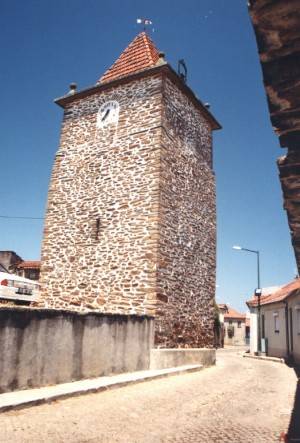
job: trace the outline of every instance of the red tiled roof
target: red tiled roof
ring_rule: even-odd
[[[300,278],[297,278],[291,282],[286,285],[282,286],[280,289],[270,294],[268,294],[261,296],[260,300],[260,304],[263,305],[279,302],[284,300],[290,296],[294,294],[300,289]],[[258,300],[256,296],[255,299],[252,299],[246,302],[248,306],[252,306],[254,307],[258,305]]]
[[[224,319],[232,319],[230,318],[245,320],[246,316],[245,314],[242,314],[232,308],[228,307],[228,312],[224,315]]]
[[[17,268],[22,269],[39,269],[41,264],[41,262],[36,260],[37,261],[23,261],[19,264],[18,264]]]
[[[139,72],[151,67],[155,66],[159,58],[159,52],[150,38],[145,32],[140,32],[123,52],[113,65],[109,68],[99,80],[98,83],[106,82],[135,73]]]

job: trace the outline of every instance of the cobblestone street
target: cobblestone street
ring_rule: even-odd
[[[172,442],[176,443],[187,442],[277,442],[282,432],[287,431],[297,383],[295,372],[283,364],[244,358],[239,350],[227,349],[218,351],[218,362],[216,366],[194,373],[176,376],[129,386],[114,390],[58,401],[53,403],[1,414],[0,441],[5,443],[46,442],[54,443],[71,442],[139,443]]]

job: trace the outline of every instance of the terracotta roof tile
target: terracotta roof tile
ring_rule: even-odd
[[[229,319],[231,318],[245,320],[246,316],[245,314],[242,314],[232,308],[228,307],[228,312],[224,315],[224,319]]]
[[[37,261],[22,261],[22,262],[18,264],[17,268],[20,269],[39,269],[41,264],[41,262],[36,260]]]
[[[291,282],[286,285],[283,286],[278,290],[270,294],[262,295],[260,301],[261,305],[265,305],[267,304],[279,302],[284,300],[293,294],[300,289],[300,278],[297,278]],[[246,302],[248,306],[258,306],[258,301],[256,296],[255,299],[252,299]]]
[[[107,70],[97,83],[102,83],[106,82],[135,73],[136,73],[155,66],[159,58],[159,52],[150,38],[145,32],[140,32],[123,52],[113,65]]]

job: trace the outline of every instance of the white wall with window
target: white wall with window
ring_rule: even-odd
[[[246,339],[245,320],[231,319],[226,319],[225,317],[224,322],[225,331],[224,344],[227,345],[232,345],[241,346],[246,344]]]
[[[271,294],[261,303],[261,328],[262,338],[265,338],[267,355],[282,358],[293,358],[297,364],[300,364],[300,279],[296,279]],[[250,348],[250,352],[254,354],[258,351],[258,309],[255,305],[253,299],[246,302],[250,309],[250,323],[251,327]]]
[[[274,304],[264,305],[260,308],[265,319],[265,336],[267,343],[267,354],[273,356],[282,358],[286,357],[286,338],[285,315],[285,307],[282,302],[281,304],[273,303]]]

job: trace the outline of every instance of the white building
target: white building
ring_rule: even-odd
[[[224,342],[225,345],[246,345],[246,314],[242,314],[238,312],[232,308],[228,306],[228,311],[224,315],[224,325],[225,329]]]
[[[261,306],[260,318],[262,345],[262,349],[268,356],[272,356],[284,358],[292,358],[298,363],[300,363],[300,279],[298,278],[291,282],[268,294],[264,291],[260,301]],[[250,342],[250,351],[253,355],[258,352],[258,300],[256,296],[247,302],[250,312],[251,337]]]

